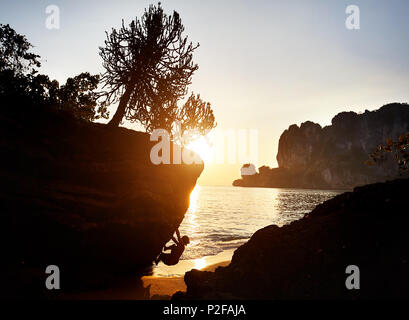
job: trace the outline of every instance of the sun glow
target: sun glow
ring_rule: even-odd
[[[186,147],[191,150],[195,152],[200,156],[204,163],[208,163],[212,160],[213,154],[213,149],[208,140],[203,136],[202,136],[197,139],[189,143]]]
[[[194,263],[194,267],[192,268],[200,270],[201,269],[205,268],[207,265],[206,259],[204,258],[198,258],[200,259],[196,259],[192,262]]]

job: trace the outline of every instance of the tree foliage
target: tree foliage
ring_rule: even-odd
[[[108,116],[107,108],[105,104],[98,104],[97,101],[99,97],[99,93],[95,92],[99,83],[100,75],[92,75],[87,72],[78,75],[72,78],[68,78],[65,84],[61,86],[57,92],[56,99],[58,100],[58,104],[61,109],[72,112],[77,118],[93,121],[100,118],[107,118]]]
[[[171,140],[176,140],[183,145],[186,145],[193,140],[200,136],[204,136],[212,129],[216,127],[215,118],[210,103],[203,101],[198,93],[198,95],[192,93],[183,105],[179,106],[177,100],[165,101],[161,100],[157,101],[157,105],[149,115],[149,120],[146,128],[147,132],[151,132],[156,129],[164,129],[171,134]]]
[[[165,15],[160,3],[156,6],[152,5],[148,8],[140,19],[136,18],[126,27],[123,21],[120,30],[113,29],[107,36],[104,47],[99,48],[105,70],[102,79],[104,85],[106,104],[119,103],[115,114],[109,124],[117,127],[124,118],[131,121],[137,121],[148,129],[155,125],[152,122],[152,113],[157,120],[159,113],[158,109],[169,111],[167,107],[175,103],[187,93],[187,87],[191,82],[191,77],[198,67],[193,61],[192,55],[198,44],[194,45],[183,35],[184,29],[179,14],[174,11],[172,15]],[[169,116],[174,116],[170,111]],[[164,119],[168,115],[162,115]]]
[[[0,97],[3,105],[7,108],[18,108],[29,104],[56,110],[63,110],[82,120],[91,121],[102,117],[107,118],[108,115],[106,106],[97,102],[99,95],[96,91],[100,77],[97,75],[92,75],[86,72],[72,78],[68,78],[65,84],[60,86],[57,80],[50,80],[48,76],[43,74],[39,74],[37,69],[42,65],[39,61],[39,56],[29,51],[33,47],[24,36],[20,35],[16,32],[8,25],[0,25]]]
[[[385,159],[386,153],[393,153],[398,165],[400,173],[404,171],[408,170],[409,156],[409,132],[404,134],[399,137],[398,141],[392,141],[391,139],[387,139],[385,145],[381,144],[369,155],[370,159],[365,162],[370,166],[372,166],[381,160]]]
[[[215,119],[212,108],[210,103],[206,102],[201,99],[199,94],[194,96],[193,92],[182,107],[178,110],[176,118],[180,126],[180,134],[184,139],[183,144],[187,144],[191,140],[198,136],[202,135],[206,135],[210,130],[216,127]]]
[[[7,25],[0,24],[0,72],[11,71],[16,75],[34,74],[38,71],[35,69],[41,66],[39,60],[40,56],[28,51],[33,47],[27,40],[25,36],[19,34],[7,24]]]

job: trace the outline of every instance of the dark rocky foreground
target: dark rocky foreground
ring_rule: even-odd
[[[367,110],[361,114],[353,112],[341,112],[332,119],[332,124],[322,128],[319,124],[308,121],[298,126],[294,124],[284,131],[280,137],[277,156],[278,168],[260,167],[257,174],[244,176],[233,182],[233,186],[252,187],[269,187],[335,189],[351,189],[356,186],[379,182],[398,178],[398,167],[391,153],[384,161],[378,162],[376,166],[370,167],[364,162],[369,159],[369,155],[380,144],[385,144],[387,138],[397,140],[399,136],[409,131],[409,104],[391,103],[371,112]]]
[[[203,272],[196,270],[186,273],[185,278],[188,292],[175,294],[173,299],[348,299],[409,298],[409,211],[408,200],[409,178],[355,188],[353,192],[346,192],[317,206],[312,212],[302,219],[280,228],[274,225],[268,226],[256,232],[248,242],[236,250],[230,265],[212,272]],[[360,269],[360,290],[347,290],[345,284],[347,276],[345,268],[349,265],[357,265]]]
[[[61,273],[61,288],[66,292],[101,288],[116,282],[120,277],[136,274],[150,265],[181,222],[188,207],[189,195],[203,169],[203,165],[153,165],[149,157],[152,144],[147,134],[121,128],[108,129],[104,125],[80,123],[55,115],[47,115],[43,120],[37,113],[32,120],[26,110],[21,118],[0,116],[0,153],[1,269],[2,296],[10,297],[40,297],[45,291],[45,270],[48,265],[58,265]]]

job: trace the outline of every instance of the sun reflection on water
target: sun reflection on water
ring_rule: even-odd
[[[192,191],[190,195],[189,207],[187,212],[190,213],[196,213],[199,207],[198,204],[198,198],[200,191],[200,186],[198,185],[196,185]]]
[[[199,202],[200,204],[199,198],[198,200],[201,190],[201,186],[196,185],[190,194],[190,198],[189,207],[185,215],[183,225],[180,231],[185,234],[189,236],[190,242],[186,251],[192,254],[199,245],[200,240],[198,240],[200,231],[200,225],[198,221],[198,211],[200,208]]]
[[[274,224],[280,226],[284,225],[301,218],[318,204],[340,193],[335,191],[255,188],[214,187],[204,186],[195,186],[190,195],[189,207],[179,228],[181,235],[189,235],[190,243],[176,266],[167,266],[161,263],[155,268],[154,275],[175,276],[183,275],[192,269],[205,269],[209,266],[224,261],[231,260],[234,250],[248,240],[254,232],[268,225]]]

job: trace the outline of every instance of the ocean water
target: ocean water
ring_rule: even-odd
[[[190,195],[190,206],[179,229],[182,236],[187,234],[191,241],[181,258],[183,260],[199,259],[205,256],[214,256],[223,251],[229,251],[235,249],[248,240],[255,231],[271,224],[281,226],[301,218],[318,204],[333,197],[342,191],[265,188],[246,188],[225,186],[201,186],[197,185]]]
[[[201,269],[231,259],[235,249],[247,241],[255,231],[272,224],[282,226],[300,218],[313,209],[316,205],[337,195],[342,191],[291,189],[259,188],[251,188],[212,186],[200,186],[196,185],[190,196],[190,206],[179,229],[182,236],[187,234],[191,241],[177,265],[173,266],[165,266],[162,261],[152,269],[153,276],[166,277],[182,276],[188,271],[194,268]]]

